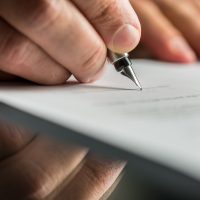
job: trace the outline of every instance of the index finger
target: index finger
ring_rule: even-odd
[[[0,12],[3,18],[16,29],[32,41],[38,46],[55,61],[61,65],[74,75],[80,82],[92,82],[100,74],[106,59],[106,48],[101,38],[88,21],[80,12],[71,1],[62,0],[58,1],[46,0],[0,0]]]

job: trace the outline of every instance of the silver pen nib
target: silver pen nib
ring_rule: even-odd
[[[124,67],[122,71],[121,70],[121,74],[127,77],[133,81],[140,90],[142,90],[142,87],[134,71],[133,70],[132,66],[131,65],[127,65],[129,66]]]
[[[142,87],[132,67],[132,63],[129,57],[128,53],[122,54],[112,53],[114,52],[109,51],[108,54],[108,56],[112,64],[114,64],[116,70],[133,81],[140,90],[142,90]]]

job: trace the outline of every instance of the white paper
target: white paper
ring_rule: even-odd
[[[0,101],[7,103],[28,112],[81,132],[86,135],[116,146],[174,168],[200,180],[200,64],[188,65],[183,65],[164,63],[146,60],[137,60],[133,62],[134,68],[143,87],[143,91],[138,91],[134,84],[126,78],[115,72],[112,66],[108,64],[107,71],[102,79],[94,84],[79,85],[72,82],[66,86],[46,87],[30,85],[22,85],[4,84],[0,86]]]

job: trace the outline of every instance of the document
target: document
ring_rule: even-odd
[[[155,161],[180,171],[190,176],[200,180],[200,64],[184,65],[167,63],[148,60],[133,60],[133,67],[143,87],[143,91],[139,91],[135,85],[128,79],[115,71],[113,66],[107,64],[104,76],[100,80],[95,83],[89,84],[78,84],[75,80],[71,79],[66,85],[49,87],[30,84],[12,83],[1,83],[0,88],[0,101],[32,114],[82,133],[82,134],[127,151]]]

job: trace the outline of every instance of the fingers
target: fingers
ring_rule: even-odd
[[[174,25],[176,28],[180,30],[180,31],[197,54],[200,56],[200,46],[198,42],[200,34],[200,21],[198,20],[200,16],[200,3],[198,3],[193,0],[194,1],[188,0],[184,0],[180,1],[180,0],[176,1],[170,0],[164,0],[162,1],[156,0],[156,2],[159,7],[162,11]]]
[[[138,13],[140,17],[141,22],[143,26],[143,30],[142,39],[143,43],[147,46],[156,57],[169,61],[178,62],[192,62],[196,60],[196,57],[193,51],[190,47],[187,42],[181,34],[170,22],[162,13],[153,1],[146,1],[144,0],[139,2],[133,0],[133,5]]]
[[[15,199],[45,199],[53,192],[57,190],[62,183],[77,167],[82,161],[87,153],[87,149],[71,145],[65,143],[65,146],[49,139],[41,136],[37,136],[25,147],[20,151],[14,155],[5,160],[0,163],[0,199],[12,200]]]
[[[104,195],[112,186],[121,173],[125,165],[125,163],[121,161],[112,161],[104,159],[91,157],[88,157],[84,165],[77,175],[75,177],[70,183],[66,185],[57,197],[56,199],[58,200],[62,200],[68,197],[67,199],[72,200],[97,200],[101,199]]]
[[[128,52],[135,48],[139,42],[141,33],[140,23],[137,17],[128,0],[97,0],[95,1],[91,0],[87,0],[87,2],[80,0],[72,0],[81,10],[93,25],[100,34],[109,48],[115,52],[123,53]]]
[[[31,41],[23,35],[21,34],[0,18],[0,70],[35,82],[42,84],[57,84],[64,83],[70,77],[70,73],[66,71],[66,69],[50,58],[47,54]]]
[[[33,139],[35,135],[34,134],[27,131],[26,131],[20,127],[14,126],[13,127],[6,123],[7,122],[0,121],[0,161],[10,156],[11,156],[22,149]]]
[[[49,55],[55,60],[75,75],[77,79],[83,82],[89,82],[96,78],[94,77],[99,74],[104,64],[106,57],[106,48],[103,42],[91,25],[88,22],[85,18],[70,1],[60,0],[61,1],[41,0],[4,0],[0,2],[0,11],[3,17],[17,29],[19,30],[44,50]]]
[[[2,123],[0,137],[1,135],[0,152],[4,149],[9,149],[9,157],[5,158],[0,163],[0,199],[12,200],[15,199],[55,199],[59,200],[68,199],[78,200],[81,199],[90,200],[99,199],[107,193],[111,192],[113,184],[114,184],[125,166],[125,161],[109,160],[97,157],[86,156],[89,149],[68,144],[62,144],[40,135],[33,137],[29,137],[35,135],[27,133],[25,129],[18,128],[14,126],[6,125]],[[3,155],[8,155],[7,153]]]

